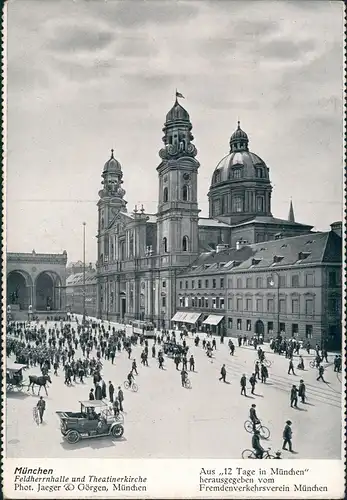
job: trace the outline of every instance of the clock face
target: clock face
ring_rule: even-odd
[[[188,173],[184,173],[183,175],[183,179],[187,181],[190,179],[190,175]]]

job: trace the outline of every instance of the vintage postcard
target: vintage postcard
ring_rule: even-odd
[[[3,232],[3,403],[2,413],[3,491],[6,499],[148,498],[203,499],[225,498],[336,499],[344,497],[345,326],[344,175],[344,3],[339,1],[115,0],[7,0],[3,9],[3,137],[4,219]]]

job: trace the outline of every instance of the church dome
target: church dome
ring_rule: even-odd
[[[117,173],[121,172],[121,165],[118,160],[117,161],[114,157],[114,151],[112,148],[111,152],[111,156],[109,160],[105,163],[103,171],[106,172],[112,172]]]
[[[179,120],[190,121],[190,118],[188,112],[178,103],[177,98],[174,105],[171,109],[167,114],[166,117],[166,123],[175,121]]]
[[[269,181],[269,176],[268,169],[264,161],[257,155],[248,150],[248,144],[249,140],[247,134],[240,127],[240,122],[238,122],[238,128],[232,135],[230,141],[230,153],[223,158],[217,165],[213,173],[211,187],[221,183],[248,180],[256,180],[260,179]]]

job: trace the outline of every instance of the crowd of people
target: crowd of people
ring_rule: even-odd
[[[76,318],[58,318],[53,324],[37,321],[19,322],[9,321],[7,331],[6,355],[15,357],[16,362],[40,368],[42,375],[47,375],[51,369],[56,377],[60,371],[64,371],[64,382],[68,387],[77,382],[84,383],[89,377],[92,381],[92,386],[89,391],[89,400],[108,400],[116,418],[124,409],[124,395],[122,387],[117,384],[117,391],[111,380],[106,381],[103,375],[103,365],[106,360],[114,364],[117,356],[124,351],[131,363],[131,368],[125,378],[131,387],[138,372],[137,360],[131,356],[135,345],[139,345],[141,349],[140,359],[143,366],[148,366],[149,344],[144,330],[141,334],[126,335],[126,330],[95,320],[90,320],[84,325]],[[189,353],[188,332],[179,332],[163,330],[155,334],[151,349],[151,358],[157,360],[159,369],[163,369],[165,361],[164,355],[171,359],[180,375],[182,388],[190,387],[187,370],[195,372],[195,359],[193,354]],[[240,381],[240,395],[247,397],[247,383],[251,388],[251,394],[255,394],[256,385],[259,381],[264,385],[270,376],[265,351],[261,346],[262,342],[253,341],[253,346],[257,353],[257,358],[248,376],[243,372]],[[289,361],[288,374],[295,375],[294,364],[294,354],[300,359],[296,369],[304,370],[304,360],[300,353],[300,349],[305,348],[309,354],[312,346],[302,344],[294,339],[287,340],[280,337],[271,340],[270,347],[274,353],[285,356]],[[257,458],[262,458],[264,451],[261,445],[259,431],[256,426],[260,422],[253,404],[248,415],[253,425],[252,446]],[[216,338],[200,338],[198,332],[192,332],[192,339],[196,347],[201,347],[208,357],[212,358],[217,346]],[[304,405],[306,398],[306,384],[301,378],[299,386],[293,385],[290,390],[290,407],[297,408],[298,396]],[[316,346],[315,364],[318,369],[318,381],[324,381],[324,372],[323,361],[328,361],[328,352]],[[288,419],[283,432],[283,450],[287,445],[292,452],[292,423]],[[227,382],[227,370],[225,362],[220,369],[220,381]],[[341,371],[342,357],[337,355],[334,360],[334,371]],[[229,354],[233,357],[236,349],[233,340],[229,339],[228,344]],[[45,407],[42,397],[39,405],[41,422]],[[237,342],[239,347],[245,345],[244,337],[239,336]],[[224,343],[222,336],[219,342]]]

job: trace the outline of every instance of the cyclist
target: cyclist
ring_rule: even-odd
[[[134,378],[132,371],[131,370],[128,374],[127,378],[129,383],[129,385],[131,388]]]
[[[185,387],[187,380],[187,378],[188,374],[186,370],[182,369],[181,374],[181,379],[182,387]]]
[[[265,451],[262,447],[260,443],[260,433],[257,429],[253,434],[252,439],[252,446],[255,452],[255,455],[257,459],[262,459]]]
[[[256,425],[261,423],[260,422],[260,421],[258,417],[257,418],[256,409],[256,405],[252,403],[249,414],[250,419],[253,424],[253,432],[257,431],[256,430]]]

